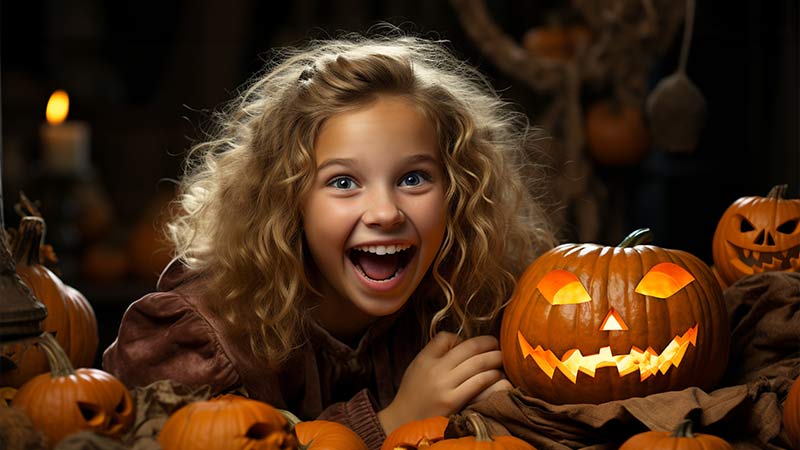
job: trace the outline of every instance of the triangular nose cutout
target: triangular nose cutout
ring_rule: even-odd
[[[611,308],[602,323],[600,330],[603,331],[627,331],[628,327],[623,320],[619,314],[612,308]]]

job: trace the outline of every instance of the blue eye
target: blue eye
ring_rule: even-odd
[[[400,181],[399,185],[404,186],[417,186],[430,179],[428,176],[418,171],[414,171],[416,172],[411,172],[403,176]]]
[[[344,176],[340,176],[333,179],[327,185],[338,189],[343,190],[347,190],[354,189],[357,185],[354,180],[348,177]]]

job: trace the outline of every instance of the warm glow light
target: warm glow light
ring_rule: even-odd
[[[641,294],[663,299],[671,296],[691,282],[694,281],[694,277],[681,267],[672,263],[661,263],[652,267],[636,287],[635,292]]]
[[[537,289],[540,291],[547,301],[554,305],[571,304],[577,304],[591,301],[591,297],[576,276],[570,272],[565,270],[553,270],[543,277],[537,285]]]
[[[615,310],[616,309],[611,308],[609,312],[603,321],[600,328],[601,331],[627,331],[628,327],[625,323],[621,317]]]
[[[57,125],[63,122],[67,117],[69,109],[69,98],[66,92],[62,90],[57,90],[52,93],[48,101],[46,109],[46,118],[48,123],[52,125]]]
[[[596,369],[604,367],[616,367],[621,377],[639,370],[640,382],[659,373],[665,374],[673,366],[679,366],[689,345],[695,346],[699,323],[680,336],[676,336],[665,348],[660,354],[651,348],[643,351],[635,347],[631,348],[629,354],[613,355],[609,346],[601,348],[597,354],[584,356],[578,349],[567,350],[560,360],[551,350],[544,350],[539,344],[535,349],[519,331],[518,341],[524,358],[530,356],[547,375],[552,379],[556,369],[560,370],[567,378],[576,384],[578,371],[594,378]]]

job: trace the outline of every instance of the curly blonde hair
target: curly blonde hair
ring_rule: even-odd
[[[429,117],[438,133],[446,182],[446,199],[449,209],[445,239],[431,267],[412,298],[421,323],[421,332],[428,337],[445,326],[469,337],[488,328],[512,293],[517,278],[536,255],[555,244],[555,238],[530,182],[542,182],[528,157],[535,140],[524,114],[512,110],[476,69],[455,57],[443,42],[402,35],[352,36],[312,42],[302,49],[285,49],[219,115],[214,138],[192,148],[180,190],[181,213],[168,224],[169,235],[189,275],[202,275],[208,282],[210,306],[248,336],[253,352],[278,366],[302,341],[313,289],[307,275],[311,260],[304,241],[301,208],[315,173],[314,142],[324,122],[334,114],[360,107],[381,95],[398,95],[410,99]]]

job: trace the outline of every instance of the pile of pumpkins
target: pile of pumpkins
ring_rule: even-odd
[[[800,272],[800,200],[783,199],[787,187],[777,186],[765,197],[745,197],[734,202],[720,220],[713,242],[714,269],[689,253],[648,245],[649,230],[637,230],[616,247],[587,244],[563,244],[543,254],[526,269],[504,314],[500,337],[504,369],[511,383],[527,394],[555,404],[599,403],[697,386],[708,391],[720,381],[727,363],[731,335],[721,289],[742,277],[769,270]],[[64,284],[42,264],[44,221],[39,217],[25,217],[13,237],[11,246],[19,275],[49,311],[36,352],[19,345],[3,345],[1,356],[17,365],[0,373],[0,387],[19,387],[10,404],[26,413],[53,446],[69,434],[85,429],[119,439],[134,424],[135,408],[129,391],[120,381],[104,371],[90,368],[98,347],[97,324],[90,304],[78,291]],[[164,450],[269,448],[273,449],[367,449],[366,445],[353,431],[337,423],[320,420],[304,421],[260,401],[232,395],[188,404],[171,415],[157,437]],[[454,439],[444,439],[447,417],[435,417],[402,425],[388,436],[381,450],[425,448],[532,449],[532,445],[511,436],[491,436],[479,415],[471,414],[467,416],[476,435]],[[732,448],[718,437],[691,433],[691,423],[682,423],[669,437],[652,431],[634,436],[621,448],[651,448],[656,439],[680,440],[688,437],[706,442],[709,448]],[[800,447],[800,378],[793,385],[783,405],[784,430],[795,445]],[[570,329],[573,333],[548,333],[554,329]],[[612,349],[632,349],[626,354],[614,354]]]

